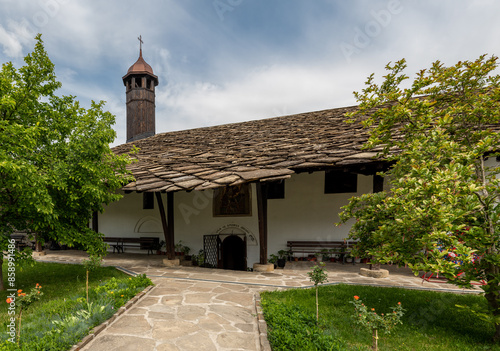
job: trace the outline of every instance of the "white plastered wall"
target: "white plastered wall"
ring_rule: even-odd
[[[338,215],[341,206],[346,205],[351,197],[372,191],[372,176],[358,175],[357,193],[324,194],[324,172],[293,174],[291,178],[285,181],[285,199],[268,199],[268,255],[286,248],[286,240],[342,240],[348,236],[349,225],[335,226],[339,219]],[[252,184],[251,198],[252,202],[252,215],[237,217],[214,217],[212,205],[213,190],[174,193],[175,242],[182,240],[183,245],[189,246],[192,254],[203,248],[203,235],[219,232],[226,226],[230,227],[221,232],[242,233],[238,227],[243,228],[247,235],[247,262],[249,267],[259,261],[259,245],[253,245],[248,238],[250,234],[259,242],[257,207],[255,184]],[[124,237],[155,236],[162,240],[163,236],[157,202],[153,210],[143,210],[142,194],[132,193],[124,195],[123,199],[108,206],[103,214],[99,216],[99,230],[106,236]],[[167,194],[162,194],[165,207]]]

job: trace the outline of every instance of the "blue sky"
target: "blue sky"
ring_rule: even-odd
[[[483,53],[500,55],[500,20],[500,2],[492,0],[424,0],[418,1],[394,0],[144,0],[140,2],[128,0],[0,0],[0,62],[12,61],[20,67],[23,57],[33,49],[35,33],[42,33],[46,49],[56,66],[57,75],[63,85],[60,94],[74,95],[87,107],[91,100],[105,100],[107,109],[116,115],[117,144],[125,143],[125,90],[121,78],[137,59],[139,48],[138,35],[144,39],[143,55],[159,78],[156,100],[157,133],[352,105],[356,102],[351,92],[362,89],[367,76],[374,72],[380,77],[386,63],[403,58],[408,60],[410,76],[438,59],[450,66],[460,60],[473,60]]]

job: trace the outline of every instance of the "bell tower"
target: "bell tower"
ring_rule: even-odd
[[[158,77],[154,74],[150,65],[146,63],[142,56],[142,36],[139,37],[140,45],[140,54],[138,59],[128,70],[127,74],[122,78],[126,89],[127,125],[127,143],[155,135],[155,88],[158,84]]]

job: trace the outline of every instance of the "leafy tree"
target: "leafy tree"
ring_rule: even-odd
[[[103,250],[101,234],[93,232],[88,225],[93,212],[103,210],[103,206],[121,197],[113,191],[127,182],[130,177],[125,168],[130,161],[129,156],[115,156],[108,145],[116,138],[113,129],[114,117],[111,113],[103,111],[104,102],[92,103],[89,109],[82,108],[73,96],[57,96],[56,91],[61,85],[56,79],[53,63],[49,59],[39,35],[33,52],[24,57],[25,65],[17,70],[11,62],[3,64],[0,73],[0,250],[6,251],[10,234],[15,230],[25,231],[30,234],[66,244],[70,247],[77,244],[86,249]],[[0,269],[0,290],[4,288]]]
[[[319,319],[319,311],[318,284],[322,284],[328,281],[328,277],[325,268],[325,263],[323,262],[319,262],[317,266],[316,264],[308,273],[311,282],[313,282],[315,287],[316,293],[316,320],[318,323]]]
[[[375,148],[393,164],[385,175],[391,187],[390,191],[354,197],[343,209],[340,221],[345,222],[352,218],[356,219],[349,236],[360,241],[358,249],[373,255],[375,262],[406,264],[415,272],[438,272],[456,285],[468,287],[481,281],[489,311],[475,310],[477,316],[488,320],[496,326],[495,340],[500,341],[500,289],[499,220],[500,216],[498,166],[493,162],[500,145],[500,77],[491,73],[498,67],[497,58],[482,56],[474,61],[464,61],[448,68],[438,61],[429,69],[420,71],[411,84],[403,86],[408,78],[404,73],[406,66],[404,59],[386,67],[388,73],[380,85],[375,84],[373,73],[367,80],[365,89],[355,95],[360,104],[359,110],[348,116],[351,123],[360,122],[369,129],[370,136],[366,148]]]

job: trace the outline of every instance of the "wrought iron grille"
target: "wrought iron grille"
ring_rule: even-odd
[[[216,268],[219,266],[221,241],[218,234],[214,235],[204,235],[204,240],[205,264],[210,267],[214,267]]]

